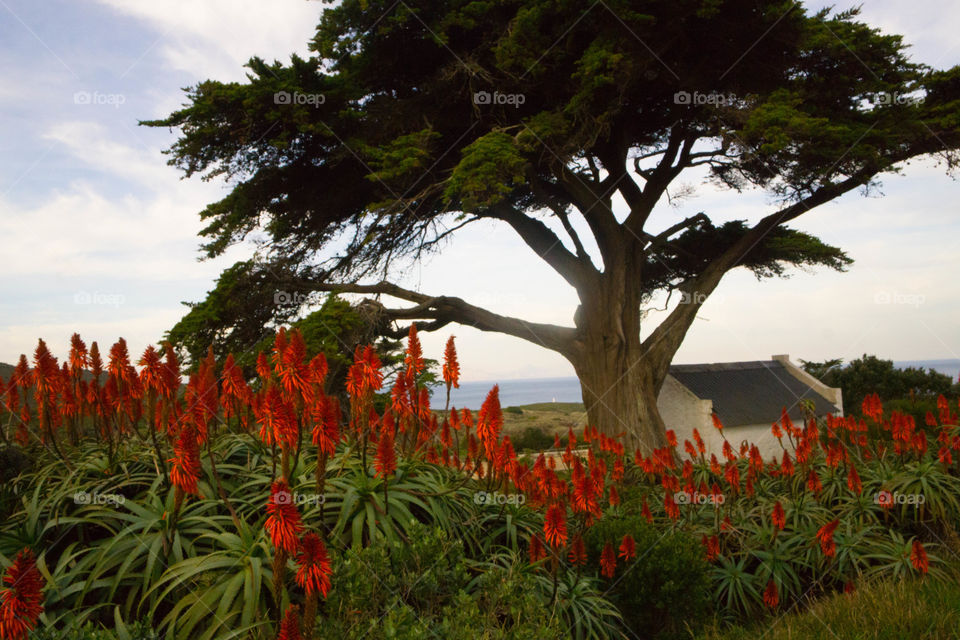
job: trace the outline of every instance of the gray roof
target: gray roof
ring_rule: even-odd
[[[772,360],[713,364],[676,365],[670,366],[670,374],[699,398],[712,400],[714,410],[726,426],[772,423],[779,419],[783,407],[795,422],[802,418],[801,399],[814,400],[816,414],[820,416],[830,413],[838,414],[840,410],[830,401],[791,374],[781,362]]]

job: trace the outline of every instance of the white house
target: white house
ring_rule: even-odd
[[[743,440],[756,444],[765,459],[780,455],[782,448],[771,432],[771,424],[779,420],[783,407],[798,426],[802,425],[802,401],[812,401],[816,415],[822,417],[829,413],[841,417],[843,409],[840,389],[828,387],[792,363],[787,355],[773,355],[772,360],[707,364],[673,365],[658,397],[658,408],[667,428],[675,430],[680,448],[685,438],[693,442],[693,429],[697,428],[707,447],[707,455],[715,452],[719,458],[724,441],[713,425],[711,414],[715,411],[722,423],[727,440],[738,450]]]

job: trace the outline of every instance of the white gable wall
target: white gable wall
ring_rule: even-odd
[[[712,420],[713,405],[711,400],[699,398],[672,376],[668,375],[658,397],[658,408],[667,429],[672,429],[676,434],[680,456],[686,456],[683,444],[685,439],[694,443],[693,428],[697,428],[706,446],[706,455],[715,454],[722,461],[723,436],[714,428]],[[733,449],[739,453],[740,444],[745,440],[757,446],[765,460],[769,462],[773,456],[782,457],[782,447],[771,431],[771,425],[780,416],[771,416],[771,422],[766,424],[730,426],[725,426],[724,432]]]

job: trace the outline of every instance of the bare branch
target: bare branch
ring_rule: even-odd
[[[382,308],[383,313],[390,319],[412,319],[419,318],[435,321],[417,326],[438,328],[453,322],[487,331],[503,333],[523,339],[564,354],[569,353],[572,348],[575,332],[573,328],[543,323],[529,322],[518,318],[501,315],[468,303],[461,298],[448,296],[431,296],[410,290],[385,281],[372,284],[344,283],[331,283],[308,281],[300,281],[297,286],[322,291],[379,295],[385,295],[416,303],[416,307],[397,309]]]

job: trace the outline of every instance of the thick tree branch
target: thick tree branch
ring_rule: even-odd
[[[650,240],[646,248],[653,246],[658,246],[663,244],[672,236],[678,232],[695,224],[709,222],[709,218],[702,212],[676,223],[656,236],[646,233],[643,236]]]
[[[724,275],[739,264],[742,259],[773,229],[799,216],[813,208],[830,201],[869,182],[877,171],[863,171],[842,181],[825,186],[803,199],[763,218],[726,251],[709,264],[701,274],[682,283],[677,289],[683,296],[680,303],[643,343],[643,348],[656,381],[662,381],[666,375],[673,356],[680,345],[703,303],[716,288]]]
[[[574,245],[576,256],[596,273],[596,268],[584,247],[579,236],[572,226],[567,209],[570,203],[566,200],[556,197],[552,184],[545,181],[531,171],[529,175],[531,187],[536,195],[543,200],[560,220],[568,236]]]
[[[451,322],[473,327],[483,331],[499,332],[523,339],[563,354],[570,352],[575,332],[573,328],[543,323],[529,322],[518,318],[500,315],[468,303],[461,298],[446,296],[431,296],[410,290],[386,281],[372,284],[344,283],[329,283],[310,281],[300,281],[295,285],[319,291],[381,295],[385,295],[415,303],[415,307],[403,309],[382,309],[390,319],[414,319],[419,318],[435,321],[417,325],[424,328],[439,328]]]
[[[598,273],[567,249],[553,231],[542,222],[506,205],[495,205],[486,210],[483,215],[501,220],[509,224],[531,249],[577,290],[589,285]]]
[[[622,231],[613,213],[609,198],[598,193],[594,186],[587,183],[579,175],[562,166],[558,177],[560,186],[564,191],[568,200],[575,205],[589,226],[600,251],[604,264],[609,264],[615,259]]]
[[[662,197],[673,180],[685,169],[689,166],[692,149],[699,137],[683,129],[673,129],[665,153],[655,168],[646,174],[646,183],[640,193],[632,196],[632,200],[627,200],[631,210],[624,223],[624,228],[638,237],[642,235],[643,229],[653,209]]]

